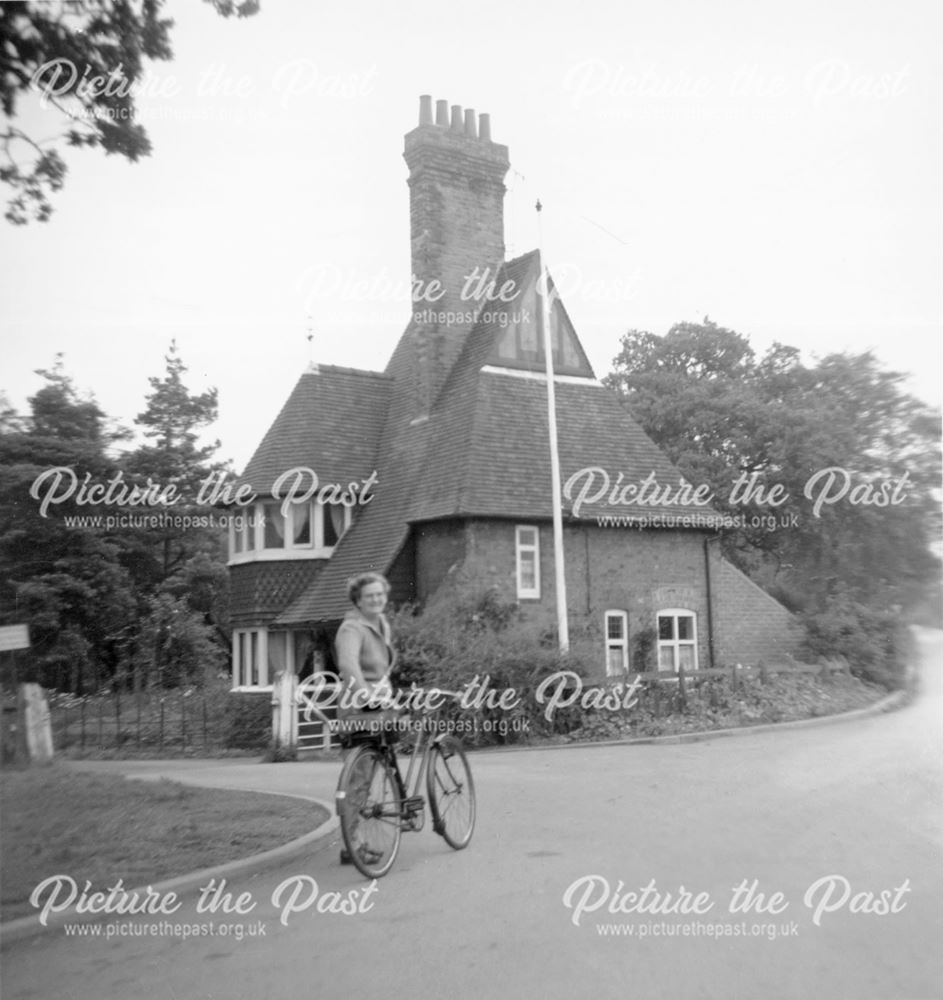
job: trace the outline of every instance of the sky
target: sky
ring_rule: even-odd
[[[909,373],[908,390],[936,404],[939,396],[943,211],[939,42],[943,10],[932,0],[798,0],[789,4],[677,0],[657,4],[532,2],[312,4],[306,0],[262,0],[262,12],[249,20],[224,20],[198,0],[170,0],[174,61],[151,64],[137,104],[153,144],[153,155],[135,164],[91,150],[66,150],[69,173],[50,222],[0,228],[2,390],[21,411],[59,351],[78,388],[92,392],[106,413],[127,426],[143,408],[149,377],[161,375],[170,341],[176,339],[193,390],[218,387],[220,457],[243,467],[309,361],[382,370],[410,316],[408,194],[402,136],[416,126],[421,93],[491,114],[493,138],[511,150],[505,209],[509,258],[538,245],[535,200],[543,201],[543,251],[597,376],[605,376],[629,328],[664,334],[675,322],[710,319],[747,336],[760,353],[776,341],[798,347],[809,360],[833,351],[874,351],[885,366]],[[54,135],[62,120],[35,100],[24,102],[19,126],[37,136]]]

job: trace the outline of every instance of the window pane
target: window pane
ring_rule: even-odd
[[[611,648],[607,650],[607,672],[611,674],[622,671],[625,667],[623,650],[619,648]]]
[[[514,359],[517,355],[517,342],[516,327],[512,325],[507,328],[502,335],[499,342],[498,352],[500,357],[508,359]]]
[[[293,505],[292,514],[292,526],[293,544],[297,546],[311,545],[311,508],[309,503]]]
[[[533,552],[522,552],[520,555],[520,578],[521,588],[525,590],[532,590],[536,589],[535,557]]]
[[[518,529],[518,541],[521,546],[532,546],[536,544],[536,529],[532,528],[526,528],[522,527]]]
[[[659,670],[675,670],[673,647],[669,646],[660,646],[658,655],[659,663]]]
[[[246,672],[246,678],[249,684],[253,686],[258,686],[258,633],[254,631],[249,633],[249,671]]]
[[[686,670],[694,670],[695,666],[694,645],[679,645],[678,650],[680,666]]]
[[[658,621],[659,639],[664,640],[670,640],[674,638],[673,625],[675,620],[671,617],[663,616],[659,616]]]
[[[348,509],[342,505],[331,505],[330,510],[330,515],[332,526],[338,540],[343,536],[345,529],[345,520]]]
[[[606,622],[607,626],[607,637],[611,639],[616,639],[621,640],[624,636],[624,630],[623,628],[624,620],[621,615],[609,615]]]
[[[538,347],[537,331],[535,322],[522,321],[520,329],[520,335],[521,353],[524,360],[532,360],[536,358]]]
[[[678,638],[682,640],[691,640],[694,638],[693,623],[693,618],[690,616],[680,616],[677,618]]]
[[[245,519],[245,545],[246,551],[253,551],[255,548],[255,531],[258,520],[257,507],[246,508],[243,515]]]
[[[264,549],[280,549],[284,547],[285,529],[285,520],[281,512],[280,505],[276,503],[267,503],[262,506],[265,520],[264,529]]]
[[[326,547],[332,547],[338,542],[338,535],[332,515],[335,505],[319,505],[322,519],[323,531],[323,545]]]
[[[244,548],[244,533],[245,515],[239,515],[233,517],[233,553],[236,554],[243,552]]]

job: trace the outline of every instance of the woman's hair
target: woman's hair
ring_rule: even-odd
[[[385,593],[388,595],[390,591],[390,585],[386,578],[382,574],[370,571],[356,575],[348,580],[347,587],[348,597],[354,605],[357,605],[360,599],[362,591],[366,586],[372,583],[380,583],[384,588]]]

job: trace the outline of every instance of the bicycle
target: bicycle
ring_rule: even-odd
[[[471,840],[476,817],[475,784],[460,740],[448,733],[430,735],[426,727],[419,727],[404,780],[394,745],[401,729],[401,717],[383,711],[374,716],[366,713],[355,721],[364,725],[342,735],[342,743],[350,748],[343,765],[336,793],[336,809],[348,858],[366,878],[379,878],[391,870],[404,832],[417,832],[424,827],[426,798],[430,809],[433,830],[455,850],[465,849]],[[425,778],[426,797],[420,793]]]

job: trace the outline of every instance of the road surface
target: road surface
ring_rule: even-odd
[[[311,857],[225,887],[246,912],[204,912],[190,898],[168,917],[112,915],[93,933],[70,938],[63,929],[11,945],[3,952],[3,1000],[136,1000],[291,1000],[311,998],[651,998],[939,1000],[943,992],[943,632],[921,632],[923,693],[917,702],[899,711],[852,722],[697,743],[476,754],[471,758],[479,793],[479,824],[470,849],[456,854],[428,830],[406,836],[394,871],[373,886],[337,863],[336,843]]]

